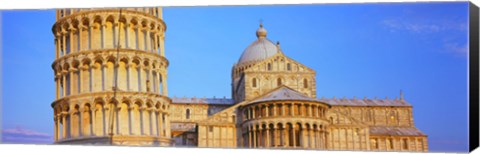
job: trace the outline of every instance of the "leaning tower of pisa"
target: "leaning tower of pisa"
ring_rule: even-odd
[[[139,8],[103,9],[61,9],[56,11],[56,22],[52,28],[56,47],[55,54],[55,59],[52,65],[56,87],[56,99],[51,105],[54,111],[54,142],[61,144],[101,144],[134,145],[168,146],[171,142],[169,108],[171,101],[167,94],[167,71],[168,61],[165,57],[164,50],[164,34],[167,27],[162,19],[162,8]]]

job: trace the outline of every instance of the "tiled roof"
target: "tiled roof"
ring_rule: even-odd
[[[264,102],[266,101],[285,100],[297,100],[310,101],[319,102],[319,101],[313,98],[307,96],[301,93],[289,88],[285,86],[283,86],[281,87],[276,89],[263,96],[252,101],[250,103]]]
[[[223,105],[232,105],[234,104],[234,100],[233,99],[225,98],[187,98],[185,97],[181,98],[174,97],[173,96],[172,101],[174,104],[206,104]]]
[[[334,99],[324,98],[319,98],[318,101],[324,102],[333,106],[411,106],[410,104],[403,100],[399,99],[351,99],[343,98],[337,99],[339,98]]]
[[[383,135],[402,136],[425,136],[425,134],[416,128],[414,127],[391,127],[385,126],[387,127],[377,126],[373,126],[369,128],[370,132],[370,135]]]

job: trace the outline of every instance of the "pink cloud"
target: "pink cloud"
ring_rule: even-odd
[[[3,129],[2,132],[2,142],[7,143],[52,143],[53,139],[51,135],[33,130],[27,129],[20,127],[16,128]]]

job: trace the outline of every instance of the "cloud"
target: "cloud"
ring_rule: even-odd
[[[39,132],[32,130],[27,129],[20,127],[16,127],[18,128],[3,129],[2,132],[2,142],[5,143],[39,143],[48,144],[53,143],[53,139],[52,136],[46,133]]]
[[[381,20],[382,26],[391,32],[409,33],[414,34],[413,37],[417,37],[421,41],[428,41],[437,45],[440,49],[435,51],[451,54],[455,56],[459,56],[466,57],[468,54],[468,44],[466,38],[468,34],[468,25],[465,21],[461,21],[441,19],[428,19],[418,20],[407,18],[398,17],[400,18],[394,18]]]
[[[391,32],[402,31],[407,31],[415,33],[433,33],[450,30],[459,31],[464,31],[468,30],[468,26],[466,23],[462,23],[446,21],[427,20],[423,21],[415,21],[396,19],[386,19],[382,21],[381,20],[381,24],[385,26],[386,28],[390,29]]]
[[[462,44],[455,42],[445,42],[444,45],[444,47],[447,51],[452,53],[456,55],[462,56],[466,56],[468,53],[468,48],[467,44]]]

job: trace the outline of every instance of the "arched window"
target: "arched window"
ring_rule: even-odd
[[[271,64],[269,62],[267,65],[267,68],[270,72],[271,68]]]
[[[394,111],[390,111],[389,116],[390,123],[395,123],[396,121],[395,112]]]
[[[402,145],[403,143],[403,150],[407,150],[408,148],[408,140],[406,139],[401,140],[403,141]]]
[[[287,63],[287,70],[290,71],[291,71],[291,64],[289,63]]]
[[[186,119],[190,119],[190,109],[186,109]]]
[[[277,80],[277,86],[281,86],[282,84],[282,80],[283,79],[279,78]]]
[[[308,88],[308,83],[307,79],[304,79],[303,83],[303,87],[306,88]]]
[[[394,143],[392,138],[391,138],[387,140],[388,142],[387,143],[389,147],[389,149],[394,149]]]
[[[370,140],[372,148],[371,146],[371,148],[374,149],[378,149],[379,147],[377,140],[378,139],[372,139]]]
[[[257,80],[258,79],[254,78],[252,80],[252,87],[255,87],[253,88],[257,87]]]

